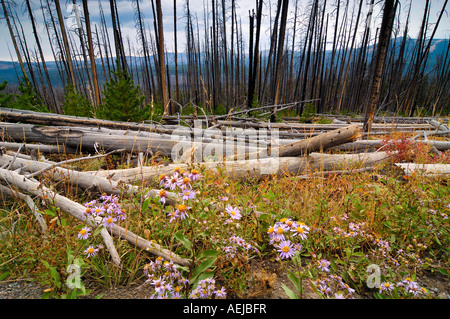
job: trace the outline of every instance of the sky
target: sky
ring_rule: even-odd
[[[426,0],[400,0],[400,17],[395,23],[399,27],[400,37],[403,30],[407,12],[411,2],[411,12],[409,36],[414,38],[418,35]],[[132,46],[137,50],[140,46],[136,44],[135,7],[132,0],[117,0],[117,4],[123,37],[125,41],[129,40]],[[297,34],[296,38],[299,44],[308,21],[311,0],[289,0],[289,15],[287,25],[288,39],[292,36],[293,16],[295,5],[297,3],[299,18],[297,22]],[[162,0],[164,40],[167,51],[174,52],[174,31],[173,0]],[[17,61],[10,36],[4,16],[3,11],[0,7],[0,61]],[[270,21],[275,15],[277,0],[264,0],[261,42],[261,50],[268,49],[268,41],[270,37]],[[248,50],[249,10],[256,10],[256,0],[236,0],[237,12],[238,19],[242,25],[245,46]],[[53,60],[48,38],[43,23],[42,12],[40,8],[40,0],[31,0],[34,15],[37,22],[37,27],[46,60]],[[101,0],[88,0],[91,23],[99,25],[100,17],[100,3],[103,9],[109,32],[112,40],[111,19],[109,1]],[[211,0],[189,0],[190,10],[193,17],[197,17],[200,31],[200,40],[203,41],[204,19],[205,11],[211,17]],[[177,12],[177,30],[178,52],[185,51],[185,38],[186,14],[185,5],[188,0],[176,0]],[[17,5],[15,9],[22,24],[29,47],[35,47],[31,24],[23,1],[15,1]],[[72,1],[60,0],[67,28],[73,32],[77,24],[76,13],[73,6]],[[144,16],[147,32],[153,32],[153,20],[151,0],[140,0],[140,8]],[[374,14],[370,24],[372,41],[374,40],[376,28],[380,26],[382,14],[382,1],[375,0]],[[450,39],[450,18],[445,12],[434,38]],[[430,25],[429,36],[436,22],[445,0],[431,0]],[[336,0],[327,0],[327,12],[329,16],[329,26],[330,30],[334,27]],[[363,0],[363,5],[361,21],[357,29],[363,31],[366,21],[366,13],[369,6],[369,0]],[[226,0],[227,29],[231,29],[231,0]],[[359,0],[350,0],[350,12],[357,9]],[[82,15],[82,1],[77,1],[79,9]],[[332,35],[328,35],[328,40],[332,41]],[[230,41],[230,34],[228,30],[228,41]],[[129,48],[125,45],[127,53]],[[324,0],[319,0],[322,4]]]

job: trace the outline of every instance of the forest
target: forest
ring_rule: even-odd
[[[432,116],[448,113],[449,39],[435,39],[435,32],[445,18],[446,0],[435,17],[430,15],[432,1],[426,1],[418,35],[410,33],[410,12],[412,7],[420,4],[406,1],[395,1],[390,8],[380,8],[372,1],[312,1],[305,3],[298,1],[257,1],[248,16],[237,16],[236,1],[203,1],[203,10],[197,9],[193,15],[189,1],[173,1],[173,16],[163,16],[161,1],[151,1],[151,12],[142,12],[143,1],[131,1],[134,12],[136,40],[121,36],[121,22],[116,1],[82,1],[82,5],[75,2],[69,15],[70,2],[48,1],[17,3],[10,1],[2,1],[4,20],[12,39],[11,58],[16,61],[15,73],[22,90],[34,89],[42,110],[73,115],[106,117],[101,109],[130,108],[124,111],[130,121],[149,119],[149,112],[139,112],[151,104],[164,115],[174,115],[187,108],[191,110],[199,107],[211,114],[225,114],[232,110],[261,106],[282,105],[300,117],[306,106],[318,114],[331,112],[361,114],[367,110],[375,77],[380,77],[375,109],[380,112],[411,116],[419,114]],[[175,36],[173,44],[164,41],[163,19],[171,19]],[[129,94],[127,106],[114,105],[112,91]],[[384,9],[389,9],[391,15],[383,34],[380,25],[371,22],[383,16]],[[21,19],[24,15],[32,24],[32,34],[25,34]],[[99,12],[100,20],[92,24],[89,14],[90,6]],[[181,48],[176,31],[183,27],[186,37]],[[376,66],[377,48],[384,46],[383,60]],[[43,51],[43,41],[50,45],[52,60]],[[261,23],[269,19],[269,30],[264,30]],[[249,30],[243,30],[242,23],[247,18]],[[28,108],[19,101],[15,108]],[[271,40],[262,45],[263,37]],[[196,15],[200,10],[204,16]]]
[[[112,0],[108,1],[2,0],[0,24],[12,43],[8,48],[11,61],[0,61],[0,298],[17,299],[98,299],[450,299],[449,281],[450,147],[450,37],[437,37],[438,31],[447,24],[447,1],[367,0],[256,0],[252,3],[235,0]],[[421,20],[413,19],[418,6]]]

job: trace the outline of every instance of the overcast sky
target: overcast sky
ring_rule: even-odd
[[[117,4],[123,37],[126,42],[129,38],[129,42],[137,49],[141,46],[136,45],[135,7],[130,0],[117,0]],[[162,7],[164,23],[164,38],[167,51],[173,51],[174,43],[173,0],[162,0]],[[0,7],[0,60],[6,61],[17,60],[2,9]],[[34,16],[37,22],[37,26],[46,59],[53,60],[48,38],[43,23],[42,12],[40,8],[40,0],[32,0]],[[255,0],[246,1],[242,0],[236,0],[238,18],[241,22],[245,43],[245,48],[248,48],[249,10],[256,9]],[[186,0],[177,0],[177,29],[178,51],[185,51]],[[270,18],[275,16],[276,0],[264,0],[263,20],[261,49],[268,48],[269,28]],[[208,5],[207,15],[211,17],[211,0],[190,0],[190,9],[193,16],[198,18],[200,33],[200,40],[203,41],[204,19],[205,9]],[[424,10],[425,0],[412,0],[409,36],[413,38],[417,37]],[[109,6],[109,1],[88,0],[91,23],[100,23],[100,8],[99,3],[101,3],[105,16],[107,25],[111,31],[111,20]],[[17,5],[15,9],[23,26],[29,47],[35,47],[30,20],[23,1],[16,1]],[[297,25],[298,29],[296,38],[299,44],[302,37],[302,33],[307,23],[310,10],[310,0],[297,0],[298,6],[299,21]],[[66,18],[66,27],[76,27],[76,16],[73,9],[72,1],[60,0],[63,14]],[[145,19],[147,32],[153,32],[153,18],[150,0],[141,0],[140,7]],[[429,35],[430,35],[445,0],[431,0],[430,27]],[[450,35],[449,15],[445,12],[435,37],[449,39]],[[375,0],[377,4],[374,9],[374,16],[371,22],[372,31],[371,36],[375,37],[375,29],[381,25],[381,10],[383,1]],[[402,32],[406,18],[406,14],[411,0],[400,0],[400,19],[396,20],[396,24],[400,23],[400,32]],[[327,7],[329,14],[329,24],[330,30],[334,25],[334,11],[336,0],[327,0]],[[292,34],[294,5],[296,0],[290,0],[290,18],[287,24],[288,36]],[[363,30],[365,23],[365,16],[368,6],[368,0],[364,0],[363,9],[363,15],[358,29]],[[227,28],[231,27],[231,8],[227,9]],[[350,15],[353,9],[357,10],[358,0],[349,0],[351,6]],[[231,0],[226,0],[227,6],[231,6]],[[332,35],[328,35],[328,40],[332,41]],[[78,1],[80,9],[82,1]],[[127,53],[129,47],[125,44]],[[228,31],[228,42],[230,37]]]

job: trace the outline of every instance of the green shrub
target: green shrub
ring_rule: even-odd
[[[77,92],[72,84],[68,84],[65,88],[64,98],[62,107],[63,107],[64,114],[69,115],[79,116],[86,117],[92,117],[92,105],[86,96],[85,96],[79,92]]]
[[[31,110],[39,112],[49,112],[43,101],[28,78],[27,76],[23,76],[19,84],[18,89],[20,93],[15,95],[15,100],[11,103],[11,107],[17,109],[24,109]]]
[[[140,121],[149,118],[149,106],[143,107],[145,96],[141,94],[139,86],[135,86],[132,78],[127,74],[126,70],[121,70],[119,64],[117,63],[117,71],[112,72],[113,76],[109,82],[105,84],[104,91],[103,105],[98,109],[97,116],[104,119],[122,121]]]

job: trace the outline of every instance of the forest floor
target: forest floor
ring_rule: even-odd
[[[121,207],[130,213],[124,223],[135,232],[147,238],[151,237],[162,246],[170,248],[182,258],[197,258],[192,267],[181,267],[176,271],[199,285],[204,280],[215,279],[214,294],[222,286],[230,299],[287,299],[292,298],[315,299],[345,297],[359,299],[389,298],[396,299],[448,299],[450,295],[449,274],[449,236],[450,192],[448,175],[430,177],[419,173],[408,176],[398,172],[390,163],[382,163],[371,171],[358,173],[342,174],[301,179],[294,176],[276,177],[250,182],[235,180],[225,175],[202,170],[203,178],[191,183],[196,193],[195,200],[186,200],[189,212],[186,219],[169,220],[171,210],[181,210],[181,206],[164,205],[158,197],[147,199],[125,195],[120,198]],[[0,240],[0,299],[68,298],[71,291],[66,284],[70,278],[67,262],[75,260],[80,263],[82,271],[82,286],[91,291],[84,293],[79,292],[71,297],[86,299],[142,299],[159,297],[155,282],[158,277],[168,279],[171,271],[160,272],[155,257],[120,240],[114,241],[122,261],[122,268],[115,267],[106,249],[101,249],[91,256],[86,253],[90,246],[104,243],[95,229],[91,238],[80,240],[83,224],[50,205],[37,201],[49,226],[47,237],[43,239],[25,203],[3,198],[4,208],[0,209],[2,229],[14,229],[7,239]],[[423,146],[397,145],[396,162],[439,163],[450,164],[450,152],[444,152],[438,157]],[[100,195],[66,186],[63,180],[52,187],[71,199],[88,207]],[[88,171],[124,167],[117,155],[76,164],[78,169]],[[284,229],[286,237],[294,246],[292,255],[283,256],[283,241],[274,237],[273,229]],[[381,271],[377,288],[368,288],[370,265],[377,265]],[[136,183],[141,187],[157,188],[159,180],[156,176],[149,184]],[[211,204],[220,202],[227,204],[225,211],[215,210]],[[53,177],[50,172],[40,180],[49,185]],[[302,233],[293,233],[289,221],[301,228]],[[189,297],[196,290],[191,286],[184,297]]]

